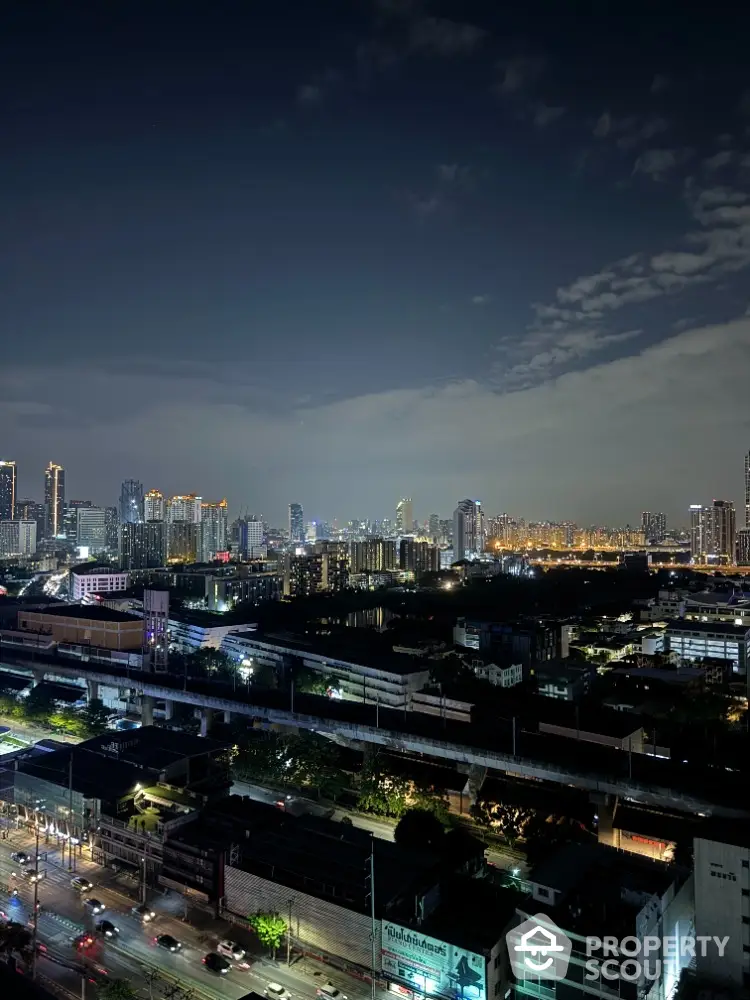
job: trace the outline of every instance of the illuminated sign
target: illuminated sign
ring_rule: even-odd
[[[462,997],[466,1000],[486,1000],[486,977],[484,957],[464,950],[453,945],[430,937],[418,931],[383,920],[382,927],[382,945],[381,960],[383,973],[409,987],[414,991],[426,996]]]

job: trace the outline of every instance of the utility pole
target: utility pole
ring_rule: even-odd
[[[73,750],[71,749],[69,760],[68,791],[68,850],[68,865],[69,871],[73,871],[73,845],[72,841],[73,837],[72,831],[73,815]]]
[[[291,947],[292,925],[292,912],[293,900],[289,899],[288,903],[289,911],[287,933],[287,967],[291,966]]]
[[[38,814],[36,814],[35,841],[35,863],[34,900],[32,940],[32,956],[31,960],[32,972],[32,980],[36,979],[37,965],[37,943],[38,937],[39,897],[39,837]]]
[[[377,951],[375,905],[374,861],[374,845],[375,841],[374,834],[371,834],[370,873],[369,877],[370,885],[371,936],[371,994],[372,1000],[375,1000],[376,992],[376,959]]]

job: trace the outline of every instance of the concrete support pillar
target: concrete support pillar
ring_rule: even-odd
[[[226,709],[223,713],[223,720],[224,724],[230,724],[231,722],[231,711],[227,710]]]
[[[45,680],[45,671],[42,669],[34,669],[32,678],[30,682],[30,687],[33,689],[39,684]]]
[[[487,768],[476,765],[472,765],[469,771],[467,783],[465,790],[471,804],[475,804],[487,776]]]
[[[152,696],[142,695],[141,698],[141,718],[143,726],[152,726],[154,722],[154,700]]]
[[[200,714],[200,731],[199,735],[203,737],[207,737],[213,721],[213,710],[206,708],[202,708]]]
[[[599,843],[609,846],[620,846],[616,841],[616,832],[614,828],[614,818],[618,797],[600,793],[592,793],[589,800],[595,805],[598,818],[597,830]]]
[[[362,744],[363,756],[363,766],[366,767],[373,764],[378,754],[379,747],[375,744],[365,742]]]
[[[100,700],[100,686],[98,682],[90,680],[87,680],[87,697],[89,702],[93,700]]]
[[[174,702],[170,700],[165,700],[165,720],[171,720],[174,715]]]

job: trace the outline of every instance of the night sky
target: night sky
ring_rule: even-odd
[[[717,3],[691,19],[684,4],[654,4],[656,14],[576,17],[572,5],[416,1],[113,3],[5,3],[0,14],[0,331],[0,456],[19,462],[19,494],[42,499],[43,468],[51,459],[66,466],[68,497],[113,504],[126,477],[170,493],[194,491],[285,524],[287,502],[302,501],[306,518],[393,517],[399,496],[413,496],[415,516],[447,515],[464,495],[481,499],[487,511],[579,522],[635,523],[646,508],[684,524],[689,503],[741,498],[743,454],[750,448],[750,70],[747,58],[749,18]]]

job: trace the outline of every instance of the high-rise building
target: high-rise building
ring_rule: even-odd
[[[475,557],[484,551],[484,516],[480,501],[465,499],[460,501],[454,513],[453,524],[453,557],[454,561]]]
[[[244,560],[251,560],[266,557],[266,548],[264,542],[264,535],[263,522],[253,517],[241,517],[237,523],[237,541],[239,557]]]
[[[203,562],[209,562],[215,557],[216,553],[227,551],[228,506],[226,498],[216,503],[203,503],[201,513],[202,537],[202,553],[201,558]]]
[[[90,506],[86,507],[77,508],[76,515],[77,520],[76,539],[76,544],[81,547],[90,549],[92,553],[103,552],[107,547],[106,524],[106,514],[104,508]]]
[[[397,502],[395,525],[397,535],[411,534],[413,531],[413,503],[411,498],[402,498]]]
[[[200,557],[200,549],[201,527],[199,523],[185,520],[167,522],[167,562],[172,563],[183,563],[188,564],[198,562]],[[160,522],[145,522],[157,525]]]
[[[740,566],[750,566],[750,527],[741,528],[737,533],[737,564]]]
[[[645,537],[646,543],[662,543],[666,535],[666,517],[665,513],[646,512],[642,512],[642,527]]]
[[[289,539],[291,544],[302,544],[305,539],[305,530],[302,504],[297,503],[289,503]]]
[[[105,508],[105,518],[106,546],[109,551],[115,553],[119,552],[119,517],[118,508],[109,506]]]
[[[45,537],[54,538],[63,534],[63,518],[65,503],[65,472],[62,466],[50,462],[45,472]]]
[[[188,522],[199,524],[201,520],[201,512],[202,498],[194,494],[188,495],[177,495],[170,498],[166,503],[166,520],[172,522]]]
[[[164,567],[167,561],[167,545],[166,524],[162,522],[127,522],[120,527],[120,565],[123,570],[133,570]]]
[[[120,523],[136,523],[143,520],[143,502],[144,496],[142,482],[132,479],[122,482],[119,505]]]
[[[710,546],[710,513],[702,504],[694,504],[689,507],[690,521],[690,552],[692,562],[698,564],[705,563],[708,550]]]
[[[63,529],[62,533],[67,541],[72,545],[78,544],[78,510],[85,508],[93,508],[93,501],[71,500],[66,503],[63,518]]]
[[[15,508],[15,520],[35,520],[37,525],[36,539],[40,540],[44,537],[44,533],[46,520],[46,513],[44,505],[34,500],[26,498],[16,499]]]
[[[428,521],[428,528],[429,536],[433,542],[438,542],[440,539],[440,519],[438,514],[430,514]]]
[[[712,550],[710,554],[720,563],[726,565],[734,565],[736,557],[736,527],[735,508],[733,502],[714,499],[712,505]]]
[[[164,495],[158,490],[153,489],[144,495],[144,520],[149,521],[164,521],[166,512]]]
[[[32,556],[36,552],[37,532],[37,524],[35,520],[19,519],[21,520],[0,520],[0,558],[7,558],[17,556]]]
[[[438,546],[428,542],[411,539],[402,539],[400,543],[400,568],[414,573],[415,581],[427,573],[440,571],[440,550]]]
[[[750,527],[750,450],[745,457],[745,465],[744,469],[745,479],[745,527]]]
[[[16,465],[15,461],[7,460],[0,460],[0,521],[9,521],[13,519],[15,515],[16,493]]]
[[[364,541],[351,542],[349,546],[349,563],[351,572],[355,574],[365,572],[387,572],[395,570],[397,565],[395,540],[389,540],[381,538],[372,538]]]

